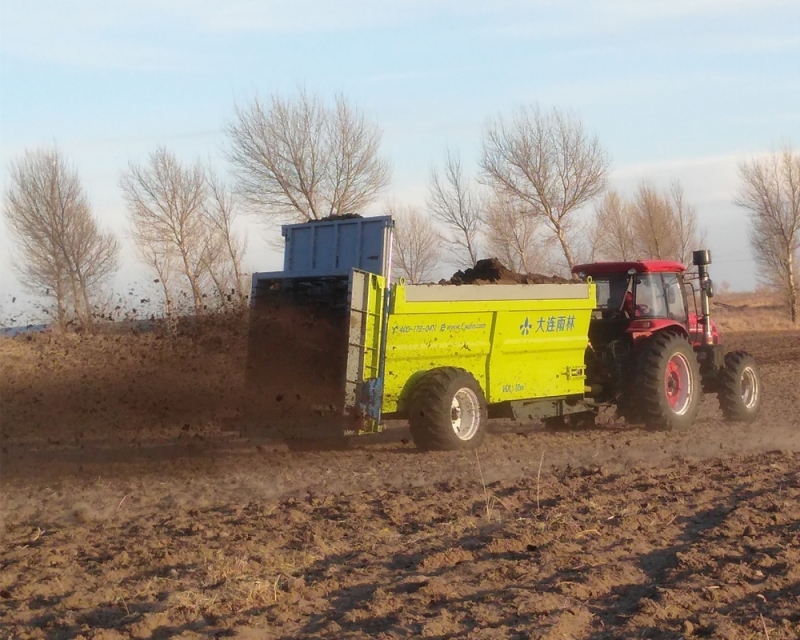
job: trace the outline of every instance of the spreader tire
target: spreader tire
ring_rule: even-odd
[[[412,437],[416,446],[423,450],[465,450],[477,448],[485,438],[488,413],[486,400],[479,383],[469,372],[458,368],[444,367],[427,371],[417,383],[409,401],[409,423]]]
[[[683,430],[692,425],[698,413],[702,393],[698,360],[691,345],[685,337],[673,332],[667,332],[654,335],[638,355],[635,388],[632,392],[632,400],[636,403],[643,421],[650,428],[656,430]]]
[[[751,422],[755,420],[760,410],[762,397],[762,388],[759,370],[754,358],[748,353],[744,351],[734,351],[725,354],[725,366],[720,370],[718,380],[718,398],[721,410],[726,420],[733,421]]]

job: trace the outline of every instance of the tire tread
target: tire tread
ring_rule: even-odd
[[[742,404],[741,400],[740,379],[742,365],[750,359],[755,366],[755,360],[747,351],[737,350],[725,354],[725,366],[720,370],[718,379],[719,389],[717,394],[720,408],[726,421],[736,421],[749,422],[755,419],[760,407],[760,397],[757,402],[756,410],[752,412],[748,411]],[[758,390],[759,397],[761,392],[761,386],[760,377],[756,368],[756,374],[758,381]]]
[[[455,448],[476,448],[485,436],[486,402],[479,384],[468,371],[454,367],[441,367],[427,372],[417,384],[410,397],[409,424],[412,437],[418,448],[425,450],[451,450]],[[457,436],[442,427],[450,424],[450,403],[443,401],[450,389],[460,379],[464,379],[465,384],[469,383],[478,393],[481,409],[483,426],[469,442],[456,442]]]
[[[641,353],[637,363],[635,384],[640,390],[640,402],[639,411],[644,422],[650,428],[658,430],[671,430],[688,428],[694,421],[699,410],[701,388],[700,381],[699,364],[690,343],[680,334],[673,332],[663,332],[652,337]],[[673,343],[682,343],[686,348],[690,370],[693,378],[693,397],[690,401],[690,406],[686,413],[680,416],[675,415],[669,407],[663,389],[664,381],[662,367],[667,365],[664,361],[666,352],[675,353]]]

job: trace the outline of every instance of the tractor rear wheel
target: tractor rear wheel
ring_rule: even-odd
[[[718,400],[724,417],[729,421],[736,421],[751,422],[755,420],[760,410],[762,397],[760,373],[754,358],[748,353],[744,351],[735,351],[725,354],[725,366],[720,370],[718,378]]]
[[[650,428],[660,430],[680,430],[688,428],[694,421],[699,410],[701,395],[700,372],[697,358],[692,347],[686,338],[676,333],[668,332],[654,335],[643,348],[638,358],[634,390],[631,399],[638,398],[638,409],[644,423]]]
[[[412,437],[417,447],[424,450],[464,450],[477,448],[485,438],[488,412],[485,396],[479,384],[472,374],[460,368],[444,367],[429,371],[417,382],[409,402],[409,423]]]

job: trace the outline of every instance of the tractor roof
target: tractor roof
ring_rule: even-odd
[[[626,274],[632,269],[637,273],[654,273],[667,272],[671,273],[684,272],[686,269],[684,265],[676,261],[664,260],[640,260],[642,261],[597,262],[578,265],[573,267],[572,272],[576,274],[581,273],[591,276],[605,275]]]

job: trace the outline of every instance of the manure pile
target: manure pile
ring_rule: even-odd
[[[480,259],[474,267],[458,271],[448,280],[441,280],[440,284],[458,285],[469,284],[559,284],[575,282],[557,275],[531,274],[523,274],[515,272],[507,268],[496,258]]]

